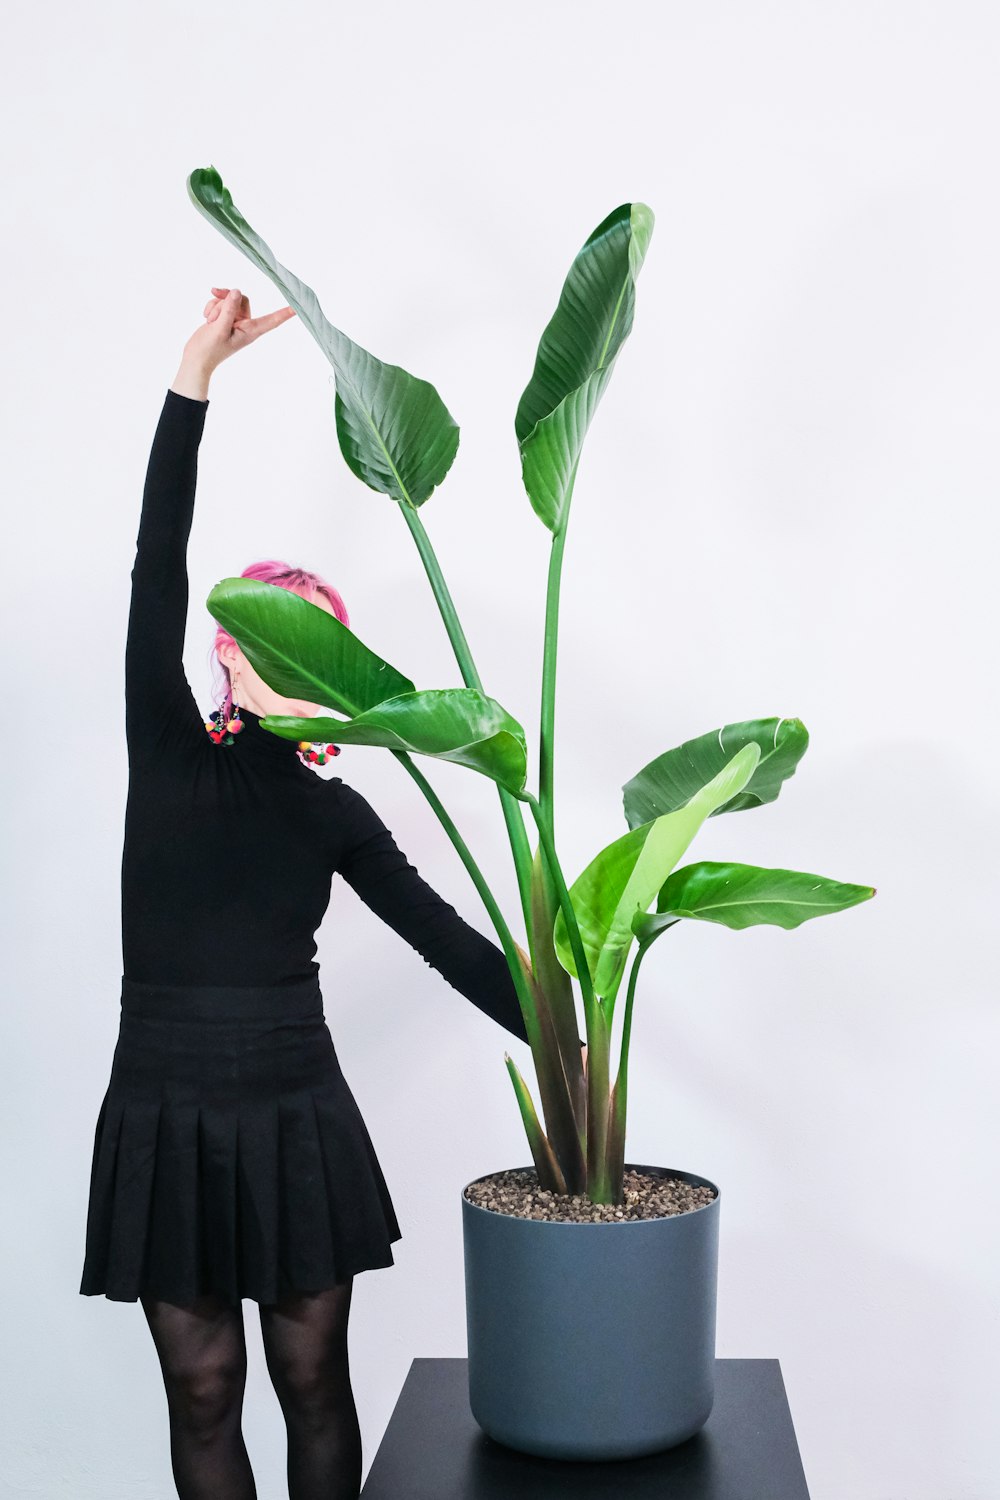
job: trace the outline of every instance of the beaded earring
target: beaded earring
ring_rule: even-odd
[[[224,721],[224,708],[220,706],[205,724],[206,730],[214,743],[219,744],[231,745],[234,741],[234,736],[243,730],[244,724],[239,715],[239,706],[233,697],[233,712],[229,718]]]
[[[321,765],[326,763],[328,758],[340,754],[340,747],[334,744],[328,744],[324,746],[322,742],[309,742],[304,740],[298,743],[298,752],[304,763],[313,762]]]

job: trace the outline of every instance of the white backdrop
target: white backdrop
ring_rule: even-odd
[[[211,163],[279,258],[316,288],[330,318],[373,352],[434,382],[463,428],[457,463],[423,511],[486,685],[529,729],[534,783],[547,536],[521,491],[512,416],[570,260],[591,229],[620,201],[648,201],[658,224],[639,283],[636,323],[585,449],[567,544],[557,720],[556,828],[569,878],[623,828],[620,785],[657,752],[730,720],[800,715],[813,742],[775,805],[709,822],[691,856],[783,865],[877,886],[875,901],[790,932],[682,925],[646,959],[633,1031],[628,1157],[705,1173],[723,1187],[718,1354],[780,1357],[813,1500],[997,1500],[997,1175],[996,540],[998,368],[997,12],[985,3],[590,3],[291,6],[99,4],[23,7],[8,21],[3,94],[6,525],[5,966],[2,1084],[3,1496],[148,1500],[173,1494],[161,1374],[140,1308],[79,1295],[90,1151],[118,1025],[120,847],[125,794],[123,650],[142,478],[163,396],[214,282],[247,288],[256,313],[283,300],[188,203],[186,174]],[[475,1175],[529,1159],[502,1053],[531,1056],[441,980],[338,879],[319,945],[330,1028],[381,1157],[404,1231],[394,1266],[356,1279],[350,1351],[368,1470],[412,1358],[466,1353],[459,1191]],[[404,519],[350,475],[336,447],[330,366],[294,319],[214,376],[190,552],[189,676],[208,711],[209,588],[262,555],[316,567],[341,588],[360,638],[428,687],[460,680]],[[345,748],[336,770],[369,796],[421,872],[483,930],[490,920],[430,808],[388,753]],[[515,920],[515,884],[495,791],[471,772],[423,763]],[[285,1495],[283,1427],[248,1301],[251,1360],[244,1424],[262,1498]]]

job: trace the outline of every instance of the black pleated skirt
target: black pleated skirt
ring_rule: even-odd
[[[141,1294],[183,1304],[207,1292],[234,1303],[245,1297],[267,1304],[290,1292],[323,1290],[361,1271],[394,1264],[390,1243],[402,1238],[391,1198],[363,1118],[344,1076],[325,1019],[318,977],[270,987],[176,986],[122,980],[120,1030],[108,1085],[95,1128],[81,1293],[134,1302]]]

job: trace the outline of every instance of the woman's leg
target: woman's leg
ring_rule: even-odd
[[[362,1462],[361,1436],[349,1372],[347,1332],[353,1277],[325,1291],[289,1295],[275,1304],[260,1304],[260,1319],[267,1366],[284,1415],[288,1436],[288,1472],[289,1500],[356,1500],[360,1493]]]
[[[172,1470],[180,1500],[256,1500],[256,1489],[241,1429],[242,1404],[246,1378],[246,1347],[242,1308],[205,1295],[187,1306],[141,1297],[159,1358],[168,1400]]]

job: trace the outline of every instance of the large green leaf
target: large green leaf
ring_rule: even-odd
[[[397,695],[415,691],[413,682],[363,645],[353,631],[325,609],[278,585],[251,578],[233,577],[217,582],[205,601],[210,614],[231,633],[262,679],[279,694],[357,714]]]
[[[555,312],[540,339],[534,370],[516,411],[515,426],[522,462],[522,478],[534,511],[554,534],[560,530],[567,511],[572,482],[587,431],[608,382],[619,350],[632,329],[636,282],[655,223],[651,210],[643,203],[625,203],[611,213],[590,235],[569,269]]]
[[[685,805],[621,836],[597,855],[569,889],[596,994],[612,999],[620,985],[633,935],[632,925],[637,913],[644,913],[711,811],[742,790],[753,775],[761,754],[757,743],[745,744],[709,782],[697,790]],[[554,941],[560,962],[573,976],[577,974],[561,909],[554,927]]]
[[[415,752],[467,765],[511,790],[521,791],[526,778],[526,747],[523,727],[495,701],[473,688],[416,691],[412,682],[362,644],[354,633],[326,610],[277,585],[250,578],[228,578],[215,585],[206,602],[210,613],[236,640],[264,682],[282,695],[343,710],[352,717],[345,721],[327,716],[266,715],[263,726],[287,739],[363,744]]]
[[[289,739],[332,740],[340,744],[380,746],[395,750],[419,753],[460,764],[479,772],[515,793],[523,788],[526,776],[526,746],[523,728],[501,705],[474,688],[414,691],[385,701],[348,721],[321,716],[303,718],[270,713],[263,721],[266,727]]]
[[[759,763],[747,787],[712,814],[752,808],[777,799],[783,781],[792,776],[808,745],[809,735],[802,721],[796,718],[770,718],[732,723],[690,740],[656,757],[622,787],[625,818],[630,828],[637,828],[658,816],[682,806],[737,750],[749,743],[757,743],[761,752]]]
[[[686,866],[670,874],[658,895],[656,913],[637,917],[632,927],[639,941],[647,944],[664,927],[683,917],[719,923],[735,930],[768,923],[789,930],[811,918],[838,912],[871,898],[876,892],[872,887],[840,882],[814,874],[777,868],[764,868],[735,863],[706,861]]]
[[[334,368],[336,379],[335,417],[340,448],[351,470],[371,488],[398,501],[421,505],[448,473],[458,448],[459,429],[434,387],[397,366],[383,363],[328,322],[313,290],[278,262],[271,249],[241,215],[214,167],[193,170],[187,181],[188,193],[198,210],[276,286],[318,343]]]

